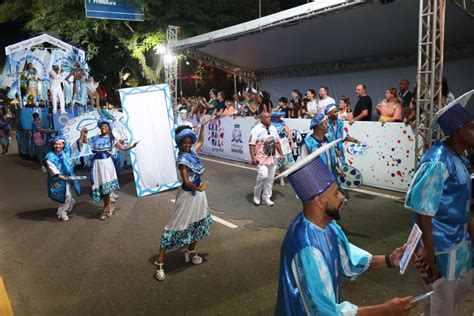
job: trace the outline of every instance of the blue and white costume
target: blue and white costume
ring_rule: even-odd
[[[281,251],[280,266],[280,281],[275,315],[356,315],[358,307],[348,301],[340,302],[340,282],[341,276],[353,279],[363,272],[370,266],[372,255],[348,242],[347,238],[338,225],[333,221],[324,230],[311,222],[301,212],[290,226],[284,240]]]
[[[468,231],[472,186],[469,171],[469,161],[453,151],[442,142],[438,140],[424,155],[415,174],[405,201],[405,207],[418,214],[431,217],[431,232],[433,240],[436,270],[440,272],[442,277],[433,283],[434,292],[425,311],[425,315],[452,315],[455,306],[471,288],[473,268],[472,244]],[[466,124],[473,121],[474,117],[464,108],[474,90],[472,90],[456,100],[438,112],[432,121],[441,127],[446,136],[451,137]]]
[[[48,197],[54,201],[60,203],[57,213],[58,217],[64,219],[64,215],[73,208],[75,201],[72,197],[71,190],[71,183],[59,179],[57,177],[61,175],[65,177],[75,176],[70,155],[70,147],[66,144],[61,154],[51,151],[46,154],[44,162],[48,172],[47,177]],[[73,181],[72,185],[77,195],[80,195],[80,186],[78,181]],[[62,139],[57,137],[50,142],[54,144],[55,141],[65,141]]]
[[[307,150],[307,154],[303,154],[303,157],[311,153],[317,149],[330,142],[330,141],[325,135],[324,140],[317,140],[313,135],[308,135],[304,140],[304,144]],[[335,176],[337,173],[335,169],[337,165],[337,160],[334,148],[331,148],[323,154],[320,157],[332,172]]]
[[[335,124],[334,126],[330,120],[328,120],[328,132],[326,135],[329,141],[333,141],[338,139],[342,139],[342,141],[337,144],[336,147],[341,154],[342,155],[338,158],[340,162],[345,165],[346,163],[345,158],[345,154],[344,150],[343,143],[346,139],[348,136],[346,132],[344,130],[344,123],[341,119],[337,119]]]
[[[184,184],[178,190],[176,198],[176,206],[171,218],[164,228],[161,240],[160,247],[166,249],[180,248],[202,239],[210,235],[212,221],[208,205],[206,193],[204,192],[193,191]],[[205,169],[193,148],[190,154],[182,152],[178,155],[177,162],[177,166],[182,165],[187,167],[189,180],[197,186],[201,184],[201,176]],[[179,144],[184,137],[192,137],[194,142],[197,140],[193,130],[187,129],[180,132],[181,139],[177,138],[176,143]]]
[[[469,211],[471,198],[471,181],[468,169],[469,163],[467,159],[454,153],[439,140],[426,152],[421,161],[406,198],[405,206],[414,212],[432,217],[432,232],[434,243],[437,268],[446,280],[455,280],[472,269],[472,247],[470,238],[467,231],[470,215]]]
[[[349,302],[341,302],[340,280],[342,276],[353,279],[369,268],[372,260],[372,255],[348,242],[347,238],[335,221],[331,221],[323,228],[318,226],[306,218],[303,212],[300,212],[289,227],[281,248],[279,288],[275,315],[298,315],[356,315],[358,310],[357,306]],[[303,202],[311,201],[326,191],[336,181],[335,177],[321,158],[325,156],[324,152],[334,147],[335,141],[317,150],[282,173],[279,177],[287,176],[288,179],[299,199]]]
[[[285,121],[281,120],[275,121],[277,120],[272,120],[272,124],[277,130],[280,139],[280,143],[283,154],[285,158],[285,168],[287,168],[293,164],[294,164],[293,152],[292,151],[289,140],[286,133],[285,128],[287,125]],[[277,154],[277,170],[283,167],[281,158],[279,154]],[[272,118],[278,116],[284,118],[285,112],[272,112]]]
[[[110,131],[109,135],[103,136],[100,134],[92,137],[87,141],[93,154],[91,164],[91,173],[90,178],[92,186],[92,198],[93,202],[98,203],[102,201],[104,195],[108,195],[120,189],[119,184],[114,163],[112,159],[113,151],[115,146],[119,140],[112,136],[112,124],[106,120],[99,120],[98,124],[100,128],[101,123],[108,123]]]

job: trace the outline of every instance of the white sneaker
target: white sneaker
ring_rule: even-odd
[[[265,199],[267,200],[263,200],[262,203],[262,204],[270,206],[273,206],[274,205],[274,201],[273,203],[270,199]]]
[[[71,213],[73,209],[75,203],[75,199],[71,199],[70,205],[68,209],[67,208],[66,213]]]
[[[282,186],[286,185],[285,184],[284,178],[281,178],[280,181],[280,185]]]
[[[120,196],[114,192],[113,191],[110,195],[111,197],[117,200],[121,197]]]
[[[58,219],[64,221],[68,221],[69,219],[69,218],[66,212],[62,212],[62,213],[58,215]]]
[[[116,202],[116,198],[114,198],[111,194],[110,196],[110,201],[111,203],[115,203]]]
[[[253,203],[257,206],[261,204],[261,201],[258,199],[254,197],[253,202]]]

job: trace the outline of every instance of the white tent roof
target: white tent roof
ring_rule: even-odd
[[[259,72],[274,69],[283,69],[292,67],[340,62],[357,62],[364,59],[412,54],[416,54],[418,42],[419,0],[396,0],[392,3],[383,5],[378,1],[320,0],[255,20],[176,42],[173,50],[186,53],[186,49],[192,49],[241,68]],[[445,48],[474,43],[474,20],[448,0],[446,9],[445,30]]]
[[[5,53],[7,56],[16,52],[24,50],[43,43],[48,43],[56,46],[62,49],[67,51],[76,50],[79,52],[79,56],[83,59],[85,59],[85,53],[84,51],[73,46],[67,43],[62,41],[47,34],[43,34],[38,36],[37,36],[12,45],[7,46],[5,49]]]

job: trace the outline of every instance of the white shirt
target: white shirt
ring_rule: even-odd
[[[318,112],[318,114],[323,113],[324,113],[325,108],[330,104],[334,104],[336,103],[334,99],[330,97],[328,97],[319,101]]]
[[[308,101],[307,104],[307,112],[310,113],[316,114],[318,111],[318,105],[316,100],[312,100],[314,101]]]
[[[60,73],[57,73],[53,70],[52,69],[49,73],[50,83],[50,88],[52,89],[61,90],[61,83],[63,79]]]

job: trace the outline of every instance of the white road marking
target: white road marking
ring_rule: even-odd
[[[200,159],[203,160],[218,163],[225,165],[226,165],[239,168],[246,169],[254,171],[258,170],[257,169],[256,167],[252,167],[246,166],[236,163],[231,163],[222,161],[209,158],[205,158],[201,156]]]
[[[211,215],[211,218],[215,221],[223,225],[233,229],[238,228],[238,226],[232,223],[218,217],[214,215]],[[175,199],[173,199],[169,200],[173,203],[175,203]]]
[[[404,201],[404,197],[403,197],[392,195],[381,193],[376,192],[368,190],[353,188],[345,188],[346,190],[353,191],[370,195],[381,197],[398,201]]]
[[[223,225],[233,229],[238,228],[238,226],[225,220],[218,217],[214,215],[211,215],[211,218],[215,221]]]

